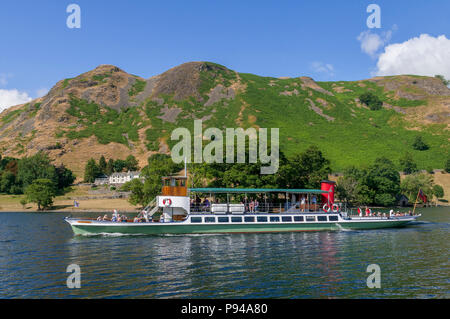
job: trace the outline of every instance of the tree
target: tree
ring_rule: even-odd
[[[84,180],[84,181],[88,183],[92,183],[94,182],[96,177],[101,173],[99,168],[96,163],[96,162],[92,157],[87,163],[85,167]]]
[[[377,205],[388,206],[395,204],[395,196],[399,193],[400,189],[400,176],[395,166],[389,159],[383,157],[381,158],[377,158],[372,166],[370,166],[367,175],[366,185],[374,192],[375,196],[373,199],[372,203]]]
[[[336,191],[339,198],[353,204],[366,205],[375,204],[373,205],[389,206],[395,204],[395,198],[400,190],[400,176],[394,164],[389,160],[385,158],[377,158],[374,163],[366,169],[358,169],[354,167],[346,170],[343,177],[339,179]]]
[[[338,198],[344,201],[348,204],[357,205],[361,205],[368,204],[372,203],[376,193],[367,186],[367,169],[359,169],[355,167],[350,167],[344,171],[343,177],[338,180],[336,188],[336,194]]]
[[[169,176],[178,172],[182,169],[182,165],[174,163],[169,155],[163,154],[154,154],[148,158],[148,165],[142,169],[142,175],[145,179],[145,183],[138,181],[131,183],[127,183],[126,187],[131,191],[130,202],[134,205],[138,203],[144,206],[152,200],[156,196],[160,194],[162,186],[161,178],[164,176]]]
[[[435,185],[434,185],[432,189],[433,191],[434,196],[439,199],[439,198],[443,198],[444,196],[444,190],[442,186],[437,184]]]
[[[106,172],[107,164],[104,156],[102,155],[99,160],[99,169],[102,174],[105,174]]]
[[[421,151],[430,149],[429,148],[429,147],[423,140],[421,136],[416,136],[416,137],[413,143],[413,149]]]
[[[144,183],[139,179],[134,179],[122,185],[122,190],[127,191],[131,191],[131,195],[129,197],[128,201],[133,205],[139,205],[143,207],[147,205],[149,201],[144,191]]]
[[[64,164],[59,165],[61,166],[56,167],[57,180],[57,187],[59,191],[63,191],[66,188],[70,186],[74,182],[76,178],[72,171],[64,166]]]
[[[347,203],[348,204],[354,204],[358,201],[356,199],[358,191],[357,190],[359,184],[357,180],[351,176],[344,176],[339,179],[337,184],[336,187],[336,196],[341,200]]]
[[[10,162],[15,162],[17,168],[17,164],[18,160],[14,158],[10,157],[1,157],[0,162],[0,170],[2,170],[6,169],[8,164],[10,164]],[[14,172],[15,174],[18,172]]]
[[[449,157],[446,162],[445,164],[445,168],[444,168],[447,173],[450,173],[450,157]]]
[[[18,164],[17,181],[21,184],[24,189],[31,184],[34,180],[39,179],[48,179],[52,181],[56,184],[58,179],[55,168],[50,162],[50,160],[47,155],[41,152],[39,152],[33,156],[20,159]]]
[[[16,177],[12,172],[8,171],[4,171],[1,176],[0,183],[0,191],[9,194],[13,194],[13,192],[15,189],[14,187],[16,183]]]
[[[364,104],[368,106],[371,110],[378,110],[382,108],[383,103],[377,96],[370,92],[365,92],[367,93],[364,93],[359,96],[359,100]]]
[[[114,172],[122,172],[126,166],[127,165],[125,160],[117,159],[119,160],[114,161]]]
[[[400,159],[400,167],[403,172],[407,175],[417,172],[417,165],[414,161],[411,154],[408,152],[401,158]]]
[[[435,78],[437,78],[441,80],[445,86],[449,86],[450,84],[450,80],[446,80],[444,76],[442,75],[435,75]]]
[[[10,158],[6,158],[8,159],[4,162],[6,163],[4,167],[4,171],[8,171],[12,173],[16,176],[17,176],[18,168],[18,160],[16,159]]]
[[[432,198],[433,194],[433,177],[428,174],[414,173],[416,174],[409,175],[402,180],[401,185],[401,189],[402,193],[407,194],[410,200],[411,201],[415,201],[420,188],[428,198]]]
[[[302,153],[296,155],[287,161],[283,161],[280,155],[280,168],[279,172],[281,180],[279,186],[290,188],[319,188],[321,180],[327,179],[329,174],[331,171],[329,160],[324,157],[318,146],[311,146]]]
[[[106,166],[105,173],[106,175],[110,176],[114,171],[114,161],[113,159],[109,159]]]
[[[125,163],[125,168],[129,171],[137,171],[139,169],[138,165],[138,161],[136,159],[133,155],[130,155],[126,158]]]
[[[37,179],[25,188],[25,194],[28,202],[32,202],[38,204],[38,210],[50,208],[53,204],[53,199],[56,195],[56,185],[52,180],[48,179]]]

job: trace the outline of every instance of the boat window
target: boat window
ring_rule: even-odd
[[[316,220],[315,216],[306,216],[306,220],[307,222],[311,222],[312,220],[312,222],[316,221]]]
[[[328,220],[329,218],[329,221],[338,221],[338,216],[329,216]]]
[[[319,222],[320,221],[327,221],[327,216],[317,216]]]
[[[237,223],[242,222],[242,217],[232,217],[231,219],[233,223]]]
[[[270,222],[279,222],[280,220],[280,218],[278,217],[270,217]]]
[[[258,216],[257,219],[258,222],[267,222],[267,217],[263,216]]]
[[[294,221],[297,222],[303,222],[304,221],[304,217],[302,216],[294,216]]]
[[[218,217],[218,222],[221,223],[227,223],[229,222],[229,218],[227,217]]]
[[[244,221],[247,222],[255,222],[255,217],[251,216],[253,217],[246,216],[248,217],[244,217]]]
[[[216,219],[215,221],[215,217],[205,217],[204,220],[206,223],[215,223]]]
[[[200,223],[202,222],[202,218],[200,217],[191,217],[191,223]]]
[[[292,222],[292,217],[290,216],[282,216],[282,221],[285,222]]]

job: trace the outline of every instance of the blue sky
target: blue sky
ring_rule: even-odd
[[[432,37],[412,44],[412,57],[418,45],[429,47],[436,45],[441,55],[435,68],[443,74],[450,74],[450,66],[441,62],[447,55],[450,26],[450,0],[418,1],[355,1],[218,1],[163,1],[45,0],[16,0],[0,2],[0,91],[16,90],[33,99],[50,88],[59,80],[74,76],[92,69],[101,64],[114,64],[128,72],[146,78],[163,72],[172,67],[188,61],[211,61],[222,64],[237,71],[269,76],[310,76],[317,80],[357,80],[372,77],[377,71],[377,65],[385,48],[396,43],[402,43],[426,33]],[[66,8],[71,2],[81,6],[81,29],[69,29],[66,25]],[[366,7],[372,3],[378,4],[381,9],[381,29],[368,29]],[[375,40],[375,52],[363,52],[361,46],[363,39]],[[398,65],[390,56],[385,56],[386,72],[396,72],[393,64]],[[435,67],[427,65],[411,69],[411,73],[427,72]],[[441,34],[447,38],[432,42]],[[399,72],[410,72],[406,65]]]

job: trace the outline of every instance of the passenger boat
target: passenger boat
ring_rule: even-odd
[[[332,230],[378,229],[382,228],[401,227],[417,219],[421,215],[393,216],[372,216],[366,217],[349,215],[334,201],[335,183],[331,181],[322,181],[320,189],[250,189],[228,188],[187,188],[187,177],[173,176],[163,178],[162,194],[158,196],[133,220],[123,222],[66,217],[65,219],[71,226],[76,235],[95,234],[184,234],[229,233],[284,232]],[[258,195],[262,203],[248,203],[247,199],[249,195],[254,197]],[[201,193],[204,198],[213,198],[212,203],[206,200],[203,204],[195,201]],[[280,202],[280,195],[284,195],[285,202]],[[277,204],[271,203],[273,198],[277,200]],[[241,199],[241,202],[236,203],[236,199]]]

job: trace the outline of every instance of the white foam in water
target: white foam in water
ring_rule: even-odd
[[[97,236],[112,237],[117,237],[134,236],[144,236],[147,234],[133,234],[115,233],[85,233],[87,234],[83,234],[80,236],[93,237]]]
[[[349,232],[354,231],[356,230],[352,229],[345,228],[341,225],[340,224],[336,224],[338,227],[340,231]]]

